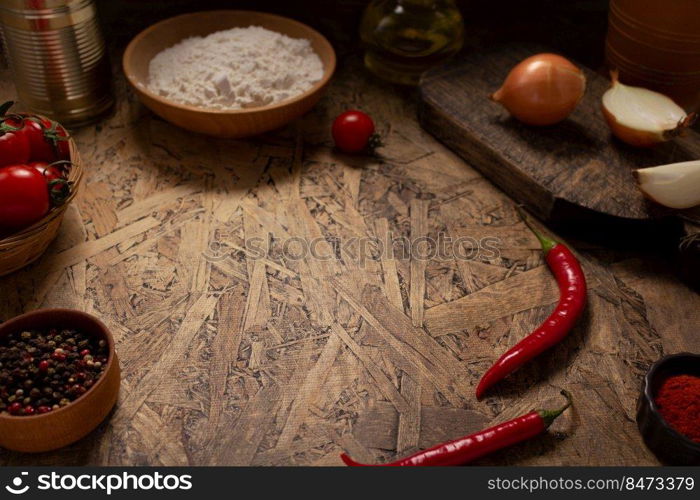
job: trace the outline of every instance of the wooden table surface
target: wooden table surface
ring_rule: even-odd
[[[0,317],[5,318],[39,307],[71,307],[99,316],[114,332],[124,376],[119,402],[110,419],[81,442],[52,454],[26,455],[0,451],[0,463],[59,465],[338,465],[341,450],[367,462],[383,461],[494,424],[539,407],[561,404],[560,387],[572,391],[576,403],[546,435],[483,460],[479,464],[560,465],[642,465],[658,463],[640,440],[635,421],[635,407],[642,377],[649,364],[667,352],[700,351],[700,296],[678,282],[663,259],[571,242],[582,260],[590,286],[588,312],[564,343],[525,367],[478,403],[473,396],[476,382],[497,356],[535,327],[551,310],[559,292],[533,237],[519,220],[510,199],[416,125],[413,95],[367,77],[355,56],[343,61],[327,95],[309,116],[286,129],[251,140],[217,140],[189,134],[158,119],[142,107],[117,76],[118,109],[107,121],[74,133],[88,170],[76,203],[68,211],[59,237],[42,259],[25,270],[0,279]],[[329,120],[343,109],[359,107],[372,113],[386,142],[377,158],[334,153],[329,135]],[[391,236],[412,241],[439,236],[482,241],[476,252],[422,258],[426,253],[361,255],[359,243]],[[0,78],[0,98],[13,97],[14,91],[6,70]],[[312,241],[315,252],[301,252]]]

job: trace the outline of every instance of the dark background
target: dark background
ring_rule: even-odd
[[[606,28],[608,0],[458,0],[465,22],[467,35],[465,51],[474,50],[501,41],[536,41],[548,45],[554,51],[563,53],[593,68],[599,67],[603,60],[603,46]],[[125,45],[130,37],[154,22],[180,13],[214,9],[241,9],[273,12],[297,19],[314,27],[328,37],[342,56],[359,48],[357,29],[362,12],[369,0],[199,0],[170,0],[166,1],[142,0],[96,0],[106,33],[110,41]]]

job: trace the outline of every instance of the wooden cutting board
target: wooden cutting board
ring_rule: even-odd
[[[524,58],[537,53],[552,51],[538,46],[508,45],[477,53],[427,73],[420,84],[419,121],[426,130],[433,134],[517,201],[526,205],[538,216],[550,222],[595,221],[610,218],[633,221],[657,220],[674,213],[646,200],[638,189],[632,173],[632,169],[700,158],[700,141],[697,133],[690,132],[688,137],[650,149],[634,149],[613,138],[603,117],[600,106],[601,98],[610,85],[607,78],[579,64],[587,79],[586,94],[573,114],[563,122],[549,127],[526,126],[510,116],[500,105],[489,100],[488,95],[499,87],[512,67]]]

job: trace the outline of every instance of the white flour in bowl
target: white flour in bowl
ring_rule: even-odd
[[[253,26],[245,28],[237,28],[216,32],[204,37],[188,38],[156,55],[150,63],[148,90],[175,102],[199,107],[225,110],[258,107],[276,103],[303,93],[309,89],[322,78],[324,71],[323,64],[306,39],[296,39],[260,27]]]

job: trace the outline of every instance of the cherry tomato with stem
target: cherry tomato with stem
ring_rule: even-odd
[[[68,161],[58,161],[50,164],[45,161],[34,161],[27,164],[36,170],[42,175],[46,182],[49,189],[52,205],[57,206],[63,204],[70,194],[72,183],[67,180],[67,170],[72,163]]]
[[[377,147],[381,145],[380,137],[375,132],[375,126],[370,116],[361,111],[355,110],[349,110],[339,115],[334,121],[332,127],[332,134],[336,145],[338,149],[346,153],[356,153],[364,151],[372,151]]]
[[[5,164],[25,163],[29,160],[50,162],[70,159],[69,142],[69,134],[61,125],[47,118],[26,114],[6,114],[13,102],[9,101],[0,106],[0,130],[12,131],[16,136],[25,136],[29,149],[29,157],[17,156],[11,159],[14,161],[6,160]]]
[[[12,104],[11,101],[0,106],[0,166],[26,163],[30,157],[30,145],[26,134],[21,132],[22,127],[21,124],[13,124],[3,117]]]
[[[48,119],[29,115],[22,115],[24,127],[22,130],[27,134],[31,149],[30,160],[42,160],[51,162],[70,159],[69,142],[69,135],[65,128],[56,122]]]
[[[6,119],[6,123],[19,127],[18,134],[24,134],[29,142],[30,150],[30,160],[41,161],[52,161],[56,158],[57,154],[54,146],[51,142],[45,135],[43,126],[39,121],[20,115],[13,115]]]
[[[46,180],[48,182],[59,179],[65,178],[65,176],[62,167],[63,162],[49,163],[46,161],[41,160],[39,161],[30,161],[27,165],[32,167],[42,174]]]
[[[13,131],[3,130],[0,126],[0,167],[13,164],[20,164],[25,163],[29,160],[30,152],[30,147],[26,136]]]
[[[0,229],[11,230],[18,230],[29,226],[47,214],[50,208],[49,190],[43,175],[36,169],[27,165],[12,165],[0,168]]]

